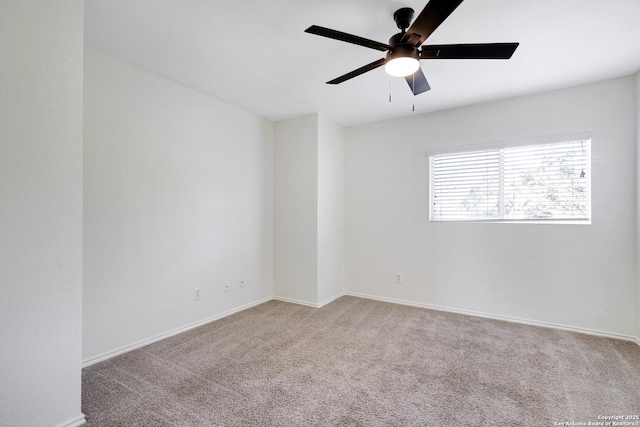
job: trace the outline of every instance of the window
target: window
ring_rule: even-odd
[[[577,138],[572,140],[532,145],[511,146],[480,151],[462,152],[430,156],[430,221],[569,221],[584,223],[590,221],[590,138]]]

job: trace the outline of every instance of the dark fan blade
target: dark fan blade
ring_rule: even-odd
[[[387,61],[383,58],[369,64],[328,82],[326,84],[338,84],[350,79],[379,67],[383,65]]]
[[[424,45],[421,50],[420,59],[510,59],[519,44],[520,43],[488,43],[486,44],[463,44],[441,45]]]
[[[414,95],[417,95],[430,90],[431,89],[422,70],[420,68],[412,75],[406,76],[405,78]]]
[[[420,46],[447,17],[461,4],[463,0],[430,0],[422,11],[418,16],[402,38],[402,42],[415,46]]]
[[[390,49],[389,45],[357,36],[323,27],[313,25],[304,31],[305,32],[346,42],[382,51],[386,51]]]

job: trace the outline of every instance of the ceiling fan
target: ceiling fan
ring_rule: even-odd
[[[387,73],[393,76],[404,77],[412,91],[414,95],[429,91],[430,87],[423,72],[420,67],[419,60],[426,59],[509,59],[520,43],[493,43],[471,44],[423,45],[426,40],[447,17],[461,4],[463,0],[430,0],[412,24],[414,10],[407,7],[399,9],[394,13],[393,18],[401,32],[392,36],[387,44],[319,26],[313,25],[306,29],[305,32],[354,44],[381,51],[386,51],[386,57],[375,61],[328,82],[326,84],[338,84],[384,65]]]

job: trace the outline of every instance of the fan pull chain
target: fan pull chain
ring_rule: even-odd
[[[389,101],[391,104],[391,79],[389,79]]]
[[[412,111],[415,112],[415,72],[412,76],[413,85],[412,86],[412,91],[414,96],[413,97],[413,102]]]

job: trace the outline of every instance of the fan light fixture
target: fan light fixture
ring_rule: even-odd
[[[414,74],[420,67],[418,50],[415,48],[406,44],[398,44],[389,50],[386,57],[385,70],[389,75],[397,77],[405,77]]]
[[[410,57],[399,57],[391,60],[386,63],[385,67],[385,71],[390,75],[396,77],[405,77],[410,75],[416,72],[419,68],[419,62],[417,59]]]

